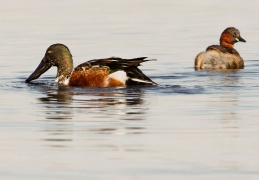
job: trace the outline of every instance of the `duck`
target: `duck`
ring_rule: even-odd
[[[57,66],[57,73],[55,81],[59,84],[73,86],[98,87],[124,87],[133,85],[158,85],[153,81],[141,71],[138,67],[144,62],[150,61],[156,59],[145,59],[148,57],[141,57],[130,59],[125,59],[117,57],[113,57],[100,59],[96,59],[90,60],[81,64],[74,68],[73,67],[73,62],[72,55],[69,49],[66,45],[59,43],[53,44],[48,47],[43,58],[37,67],[29,77],[25,81],[25,83],[29,83],[33,80],[37,79],[48,70],[53,66]]]
[[[195,69],[243,69],[244,67],[244,61],[236,49],[234,49],[234,44],[238,42],[246,42],[246,40],[241,37],[239,30],[234,27],[227,27],[222,33],[220,39],[220,45],[212,45],[208,47],[207,47],[206,51],[200,53],[196,56],[195,61]]]

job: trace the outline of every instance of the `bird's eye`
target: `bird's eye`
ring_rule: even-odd
[[[48,50],[47,53],[50,54],[53,52],[50,50]]]

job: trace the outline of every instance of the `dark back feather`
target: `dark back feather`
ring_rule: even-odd
[[[210,46],[205,50],[207,51],[211,50],[215,50],[220,52],[222,53],[226,53],[238,55],[240,54],[233,48],[224,47],[220,45],[212,45]]]
[[[81,64],[76,67],[75,70],[85,70],[90,68],[93,66],[106,66],[110,68],[110,73],[122,70],[126,72],[129,79],[127,82],[127,85],[131,85],[156,84],[155,82],[154,82],[148,77],[138,68],[143,62],[155,60],[153,59],[145,59],[148,57],[142,57],[130,59],[124,59],[117,57],[109,57],[111,58],[97,59],[91,60]],[[136,79],[143,80],[143,82],[138,82],[131,79]]]

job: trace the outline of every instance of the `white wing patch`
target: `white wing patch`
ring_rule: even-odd
[[[111,79],[117,80],[118,81],[125,85],[126,85],[126,81],[128,78],[126,72],[122,71],[116,71],[116,72],[109,74],[109,75],[106,80],[106,85],[107,87]]]
[[[108,77],[108,79],[111,78],[115,79],[121,82],[125,83],[128,78],[126,72],[122,71],[117,71],[113,73],[111,73]]]

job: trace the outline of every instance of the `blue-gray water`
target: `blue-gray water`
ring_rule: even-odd
[[[208,1],[202,0],[195,2],[185,0],[181,1],[131,0],[122,1],[116,0],[103,1],[99,0],[33,1],[1,0],[0,13],[0,59],[0,105],[0,179],[32,179],[166,179],[259,179],[259,56],[257,44],[259,40],[259,32],[258,15],[259,3],[254,0],[248,2],[240,0],[234,2],[219,0]],[[32,84],[25,84],[24,81],[36,67],[42,58],[48,46],[55,43],[63,43],[69,47],[73,55],[75,66],[87,60],[115,56],[129,58],[147,56],[158,61],[144,63],[141,70],[159,84],[159,87],[127,88],[74,88],[56,85],[54,81],[57,69],[53,68]],[[218,43],[221,32],[230,25],[238,28],[247,43],[237,43],[235,46],[245,60],[246,69],[221,71],[194,71],[193,64],[195,56],[209,45]]]

